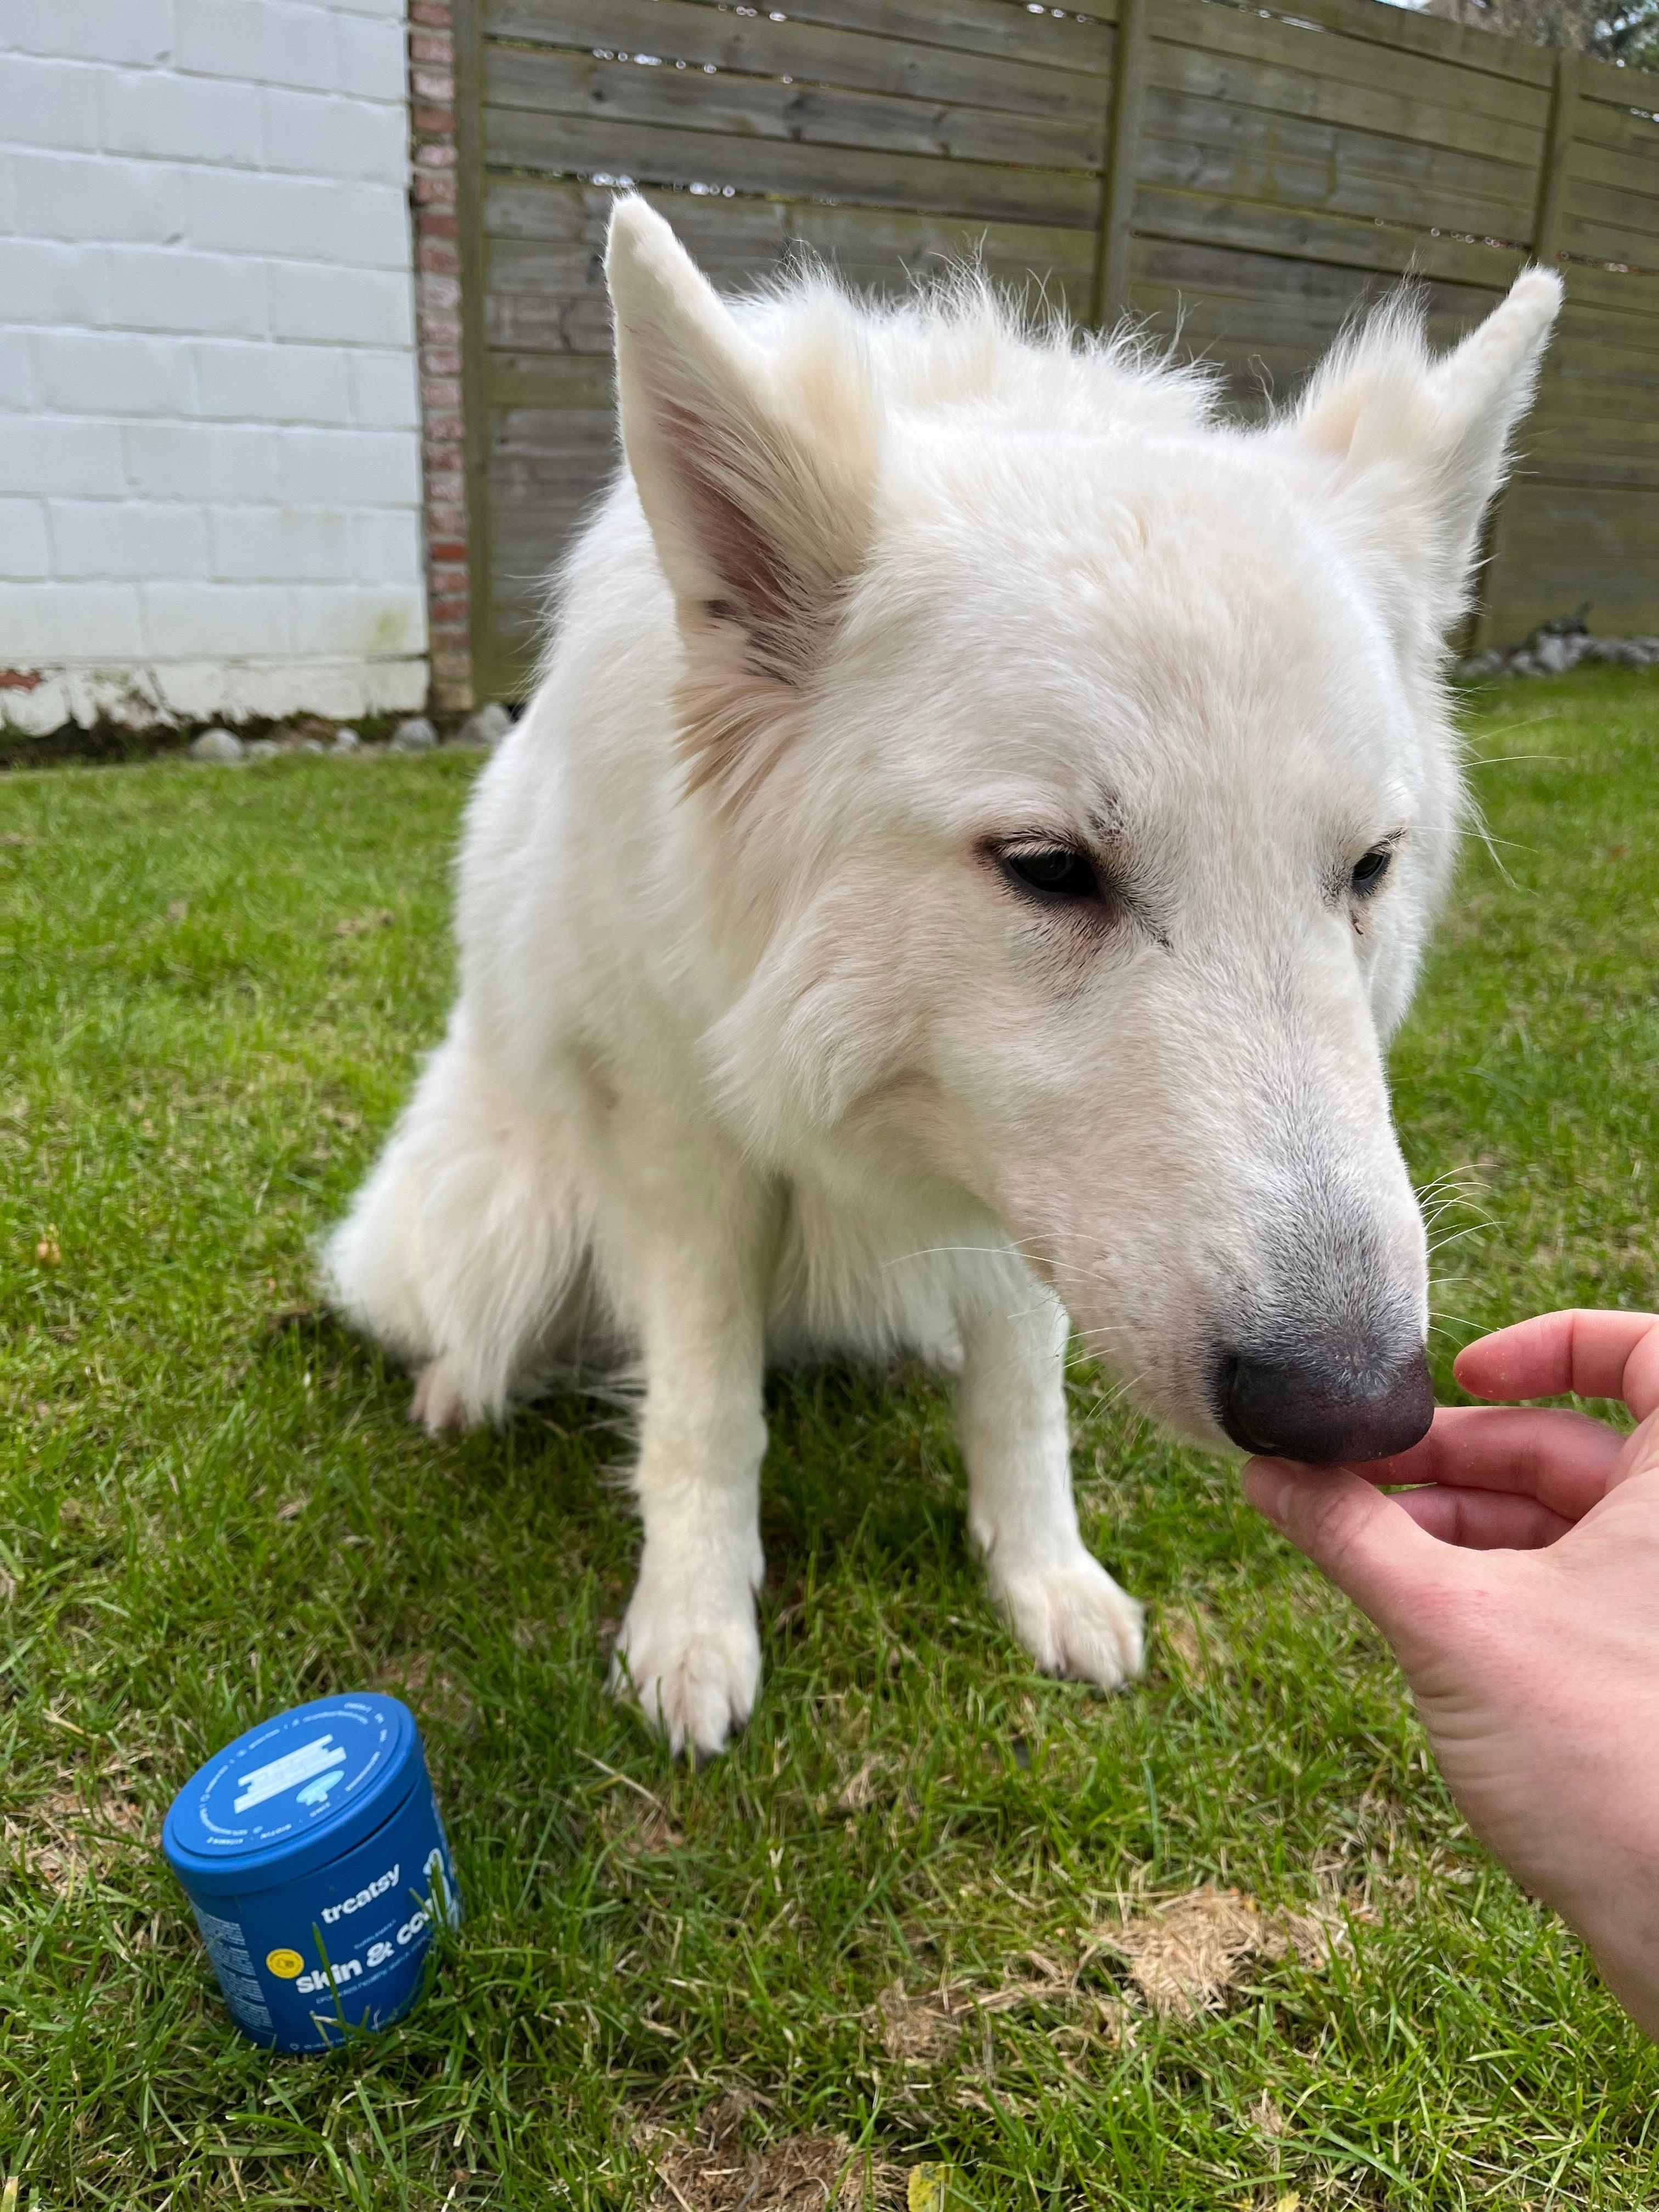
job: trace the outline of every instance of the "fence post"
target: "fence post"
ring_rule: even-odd
[[[1118,0],[1109,113],[1109,134],[1103,173],[1090,322],[1094,330],[1104,329],[1120,317],[1127,305],[1139,138],[1146,79],[1149,0]]]
[[[1568,156],[1574,135],[1583,76],[1583,58],[1577,51],[1559,50],[1555,56],[1550,111],[1539,176],[1530,246],[1534,261],[1547,267],[1558,258],[1565,210]],[[1499,572],[1505,548],[1505,522],[1511,503],[1511,488],[1506,484],[1488,516],[1485,527],[1479,604],[1466,642],[1472,650],[1493,643],[1492,584]]]
[[[1583,57],[1577,52],[1563,50],[1556,55],[1550,117],[1541,168],[1531,247],[1535,261],[1547,264],[1557,258],[1565,211],[1567,158],[1574,134],[1583,78]]]
[[[483,178],[480,0],[453,0],[458,238],[459,251],[460,372],[462,402],[464,495],[467,514],[468,625],[473,701],[479,704],[495,696],[498,678],[492,589],[491,522],[487,460],[491,424],[488,355],[483,317],[487,266],[482,211]]]

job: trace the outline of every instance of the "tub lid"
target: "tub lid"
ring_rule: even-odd
[[[351,1692],[311,1701],[252,1728],[202,1767],[176,1797],[163,1826],[162,1851],[187,1886],[218,1893],[269,1887],[316,1869],[356,1845],[396,1810],[424,1765],[419,1734],[411,1712],[396,1698],[372,1692]]]

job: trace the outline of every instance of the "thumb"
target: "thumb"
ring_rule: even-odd
[[[1373,1620],[1392,1644],[1411,1635],[1430,1585],[1442,1583],[1459,1555],[1426,1534],[1401,1506],[1349,1468],[1313,1468],[1277,1460],[1255,1459],[1244,1470],[1243,1483],[1249,1500]]]

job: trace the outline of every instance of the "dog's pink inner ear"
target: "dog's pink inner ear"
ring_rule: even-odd
[[[742,472],[724,461],[718,438],[690,410],[672,404],[663,410],[665,441],[677,474],[702,568],[716,580],[717,591],[693,603],[704,623],[741,629],[750,641],[750,662],[755,669],[788,684],[799,681],[811,653],[811,592],[786,552],[732,487]]]

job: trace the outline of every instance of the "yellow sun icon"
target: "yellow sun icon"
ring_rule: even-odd
[[[270,1971],[280,1978],[289,1980],[298,1976],[303,1969],[304,1961],[301,1954],[291,1948],[277,1948],[268,1953],[265,1962]]]

